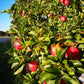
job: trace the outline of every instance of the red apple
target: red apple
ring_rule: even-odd
[[[64,0],[60,0],[60,3],[63,4],[64,2]]]
[[[52,15],[50,14],[46,15],[49,17]]]
[[[64,3],[64,5],[68,6],[70,2],[69,0],[65,0]]]
[[[50,47],[50,51],[51,55],[56,56],[55,52],[55,48],[57,44],[54,44],[54,45]],[[59,44],[60,49],[61,47],[61,45]]]
[[[29,15],[30,14],[33,12],[29,11]]]
[[[47,84],[47,82],[45,82],[42,84]]]
[[[61,38],[61,36],[56,36],[56,38]]]
[[[62,79],[60,82],[60,84],[68,84],[65,82],[66,81]]]
[[[15,48],[18,50],[22,50],[22,46],[21,45],[18,41],[22,41],[19,39],[17,39],[14,44]]]
[[[21,14],[21,11],[18,11],[19,14]]]
[[[71,47],[66,51],[65,55],[65,59],[66,58],[70,57],[72,61],[73,60],[78,60],[80,58],[81,54],[79,50],[75,47]]]
[[[40,27],[37,28],[40,29]]]
[[[61,16],[60,19],[60,21],[64,22],[66,19],[66,17],[65,16]]]
[[[22,12],[22,16],[26,15],[25,14],[25,12]]]
[[[26,18],[28,18],[28,15],[26,15]]]
[[[33,61],[31,62],[30,62],[28,66],[31,71],[34,72],[37,70],[38,66],[38,62],[37,61]]]
[[[27,40],[31,39],[29,38],[28,36]]]

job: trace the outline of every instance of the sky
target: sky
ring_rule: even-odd
[[[12,19],[9,17],[10,15],[6,13],[0,13],[0,31],[6,31],[10,29],[11,21]],[[8,10],[6,9],[11,7],[11,5],[15,3],[15,0],[0,0],[0,12],[3,10]]]

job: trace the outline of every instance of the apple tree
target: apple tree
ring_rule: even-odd
[[[78,78],[83,72],[84,74],[84,1],[82,0],[15,0],[15,2],[11,7],[11,8],[1,12],[6,12],[11,15],[10,16],[12,19],[10,29],[8,32],[9,33],[12,35],[11,42],[12,50],[11,48],[10,52],[12,56],[9,62],[12,66],[11,67],[14,71],[14,75],[20,74],[18,75],[22,76],[17,78],[21,80],[21,84],[79,84]]]

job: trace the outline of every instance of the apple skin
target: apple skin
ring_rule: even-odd
[[[63,4],[64,2],[64,0],[60,0],[60,3]]]
[[[60,19],[60,21],[64,22],[65,20],[66,22],[66,17],[65,16],[61,16]]]
[[[26,18],[28,18],[28,15],[26,15]]]
[[[21,11],[18,11],[19,14],[21,14]]]
[[[64,3],[64,5],[68,6],[70,2],[69,0],[65,0]]]
[[[47,84],[47,82],[45,82],[42,84]]]
[[[50,47],[50,52],[52,56],[56,56],[55,52],[55,48],[57,44],[54,44],[54,45]],[[60,46],[62,45],[59,44],[60,49],[61,47]]]
[[[37,28],[40,29],[40,27]]]
[[[71,47],[66,51],[65,55],[65,59],[66,58],[70,57],[72,61],[73,60],[78,60],[80,58],[81,54],[79,50],[75,47]]]
[[[46,15],[49,17],[51,17],[51,14]]]
[[[66,81],[62,79],[60,82],[60,84],[68,84],[65,82]]]
[[[25,14],[25,12],[22,12],[22,16],[26,15]]]
[[[28,66],[29,67],[29,71],[30,69],[33,73],[34,72],[37,70],[38,66],[38,62],[34,60],[35,61],[30,62]]]
[[[61,36],[56,36],[56,38],[61,38]]]
[[[33,12],[29,11],[29,15],[30,14]]]
[[[14,44],[15,48],[18,50],[22,50],[22,47],[20,43],[16,41],[22,41],[19,39],[17,39]]]

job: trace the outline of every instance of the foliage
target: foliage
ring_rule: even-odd
[[[12,36],[12,45],[13,51],[11,52],[12,56],[10,60],[8,62],[12,64],[12,68],[14,68],[14,74],[23,74],[24,80],[22,77],[23,84],[41,84],[46,81],[47,81],[48,84],[52,83],[53,84],[59,84],[61,79],[63,79],[69,84],[79,84],[79,82],[77,79],[78,76],[82,73],[84,73],[84,1],[82,0],[69,0],[70,2],[68,6],[65,5],[60,3],[60,0],[16,0],[15,4],[12,5],[10,9],[7,9],[7,11],[3,11],[9,13],[11,18],[13,19],[11,23],[12,23],[12,26],[11,26],[9,31],[8,31]],[[65,58],[65,53],[66,53],[68,48],[73,46],[77,48],[80,50],[81,54],[81,56],[79,60],[71,60],[69,56],[69,58]],[[34,72],[30,71],[28,68],[28,64],[34,60],[38,61],[38,69]],[[22,45],[22,50],[16,50],[15,46],[14,48],[14,43],[16,39],[19,39],[22,40],[17,42]],[[56,56],[52,56],[50,52],[50,47],[55,44],[57,44],[57,47],[56,45],[55,50]],[[66,20],[62,22],[60,19],[61,16],[65,16],[66,18]],[[61,49],[59,48],[59,44],[61,45]]]

